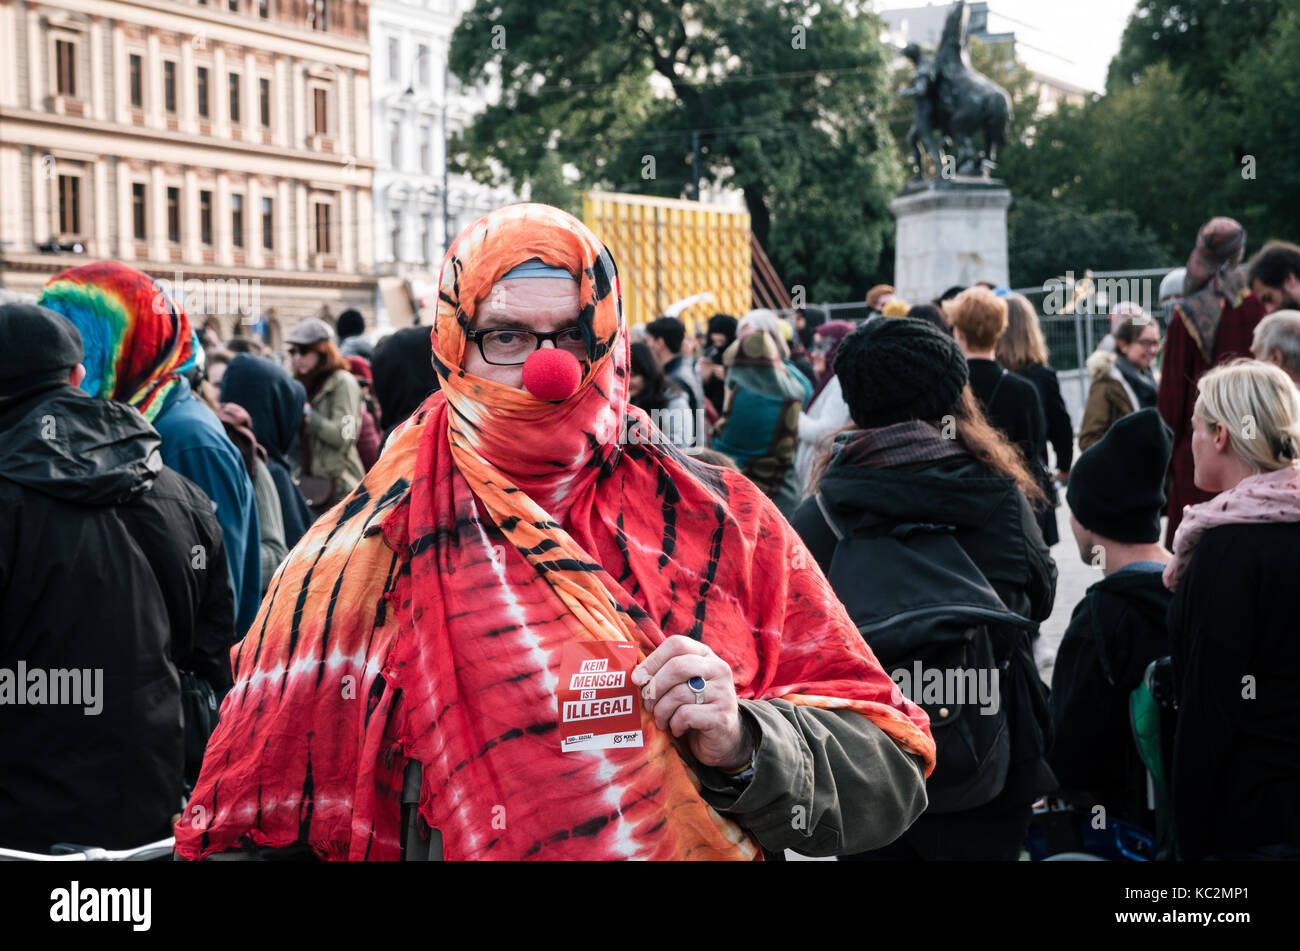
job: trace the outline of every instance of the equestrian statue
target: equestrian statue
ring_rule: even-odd
[[[997,148],[1006,142],[1011,110],[1010,98],[1005,89],[974,70],[970,59],[967,29],[969,13],[963,0],[958,0],[948,15],[938,49],[933,56],[924,56],[917,44],[909,44],[901,53],[916,66],[912,82],[900,94],[913,100],[913,124],[908,134],[908,146],[912,153],[914,182],[925,180],[922,150],[931,157],[937,174],[942,178],[987,176],[996,165]],[[984,152],[975,148],[974,135],[984,133]],[[945,150],[949,139],[956,151],[955,157]]]

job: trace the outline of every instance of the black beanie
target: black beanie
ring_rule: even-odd
[[[68,371],[82,361],[84,354],[82,337],[74,324],[61,314],[39,305],[27,303],[10,303],[0,306],[0,390],[11,392],[21,388],[23,382]]]
[[[956,342],[928,323],[914,319],[877,317],[870,319],[843,339],[836,353],[834,369],[853,420],[860,428],[871,429],[909,420],[935,421],[952,412],[956,407],[968,379],[967,360]]]
[[[1113,541],[1132,544],[1156,542],[1160,534],[1160,517],[1165,505],[1164,483],[1173,448],[1173,433],[1152,406],[1126,416],[1115,422],[1101,439],[1078,457],[1071,469],[1066,498],[1074,517],[1084,528]]]
[[[363,335],[366,329],[364,317],[355,309],[350,308],[343,311],[337,319],[336,326],[338,337],[341,340],[347,337]]]

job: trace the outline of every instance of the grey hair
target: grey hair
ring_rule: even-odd
[[[1280,310],[1264,318],[1255,328],[1251,352],[1260,360],[1266,360],[1275,348],[1280,352],[1284,369],[1294,377],[1300,376],[1300,311],[1292,310]]]

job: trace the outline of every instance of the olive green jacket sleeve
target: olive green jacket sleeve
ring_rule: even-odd
[[[867,851],[887,845],[903,833],[928,805],[922,761],[907,753],[866,717],[851,710],[831,710],[793,704],[784,700],[760,701],[740,700],[740,706],[757,739],[753,779],[741,793],[733,790],[718,770],[699,766],[703,799],[751,831],[765,849],[774,853],[789,849],[814,857]]]
[[[265,464],[258,460],[253,483],[261,537],[261,591],[265,593],[276,570],[287,555],[287,551],[280,500],[272,477]]]
[[[312,402],[312,413],[308,419],[306,429],[311,443],[312,475],[321,478],[340,479],[340,492],[349,491],[365,475],[355,448],[361,425],[362,394],[359,385],[349,372],[339,369],[325,384]]]

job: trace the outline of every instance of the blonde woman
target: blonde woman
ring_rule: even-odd
[[[1179,705],[1171,788],[1174,816],[1182,859],[1300,858],[1300,698],[1300,644],[1294,588],[1300,557],[1300,394],[1287,374],[1276,366],[1244,359],[1214,369],[1202,376],[1191,422],[1196,487],[1219,494],[1209,501],[1186,507],[1174,541],[1174,558],[1165,571],[1165,584],[1175,593],[1169,612],[1170,640]]]

